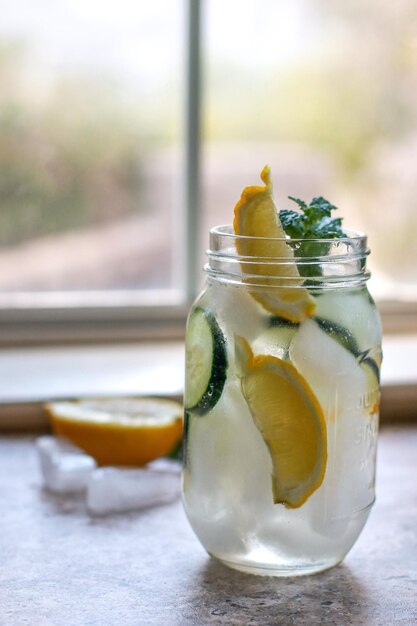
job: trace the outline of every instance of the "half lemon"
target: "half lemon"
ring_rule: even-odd
[[[52,428],[55,434],[67,438],[95,458],[99,465],[141,466],[157,458],[169,454],[178,443],[182,435],[182,406],[170,399],[142,398],[95,398],[72,401],[52,402],[45,406],[51,420]]]

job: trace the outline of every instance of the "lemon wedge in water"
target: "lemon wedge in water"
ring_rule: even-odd
[[[303,281],[296,266],[292,249],[285,241],[285,233],[279,219],[277,211],[272,198],[272,186],[269,166],[265,166],[261,173],[261,178],[266,186],[249,186],[244,189],[234,211],[234,234],[244,237],[236,239],[237,252],[243,257],[274,258],[280,258],[281,265],[254,262],[250,264],[242,262],[244,271],[263,278],[263,283],[274,285],[274,288],[262,287],[252,289],[251,294],[264,308],[274,314],[285,318],[293,322],[299,322],[315,313],[315,302],[306,289],[301,286]],[[289,281],[292,287],[286,287]]]
[[[260,432],[267,447],[272,461],[272,487],[274,503],[283,503],[287,508],[299,508],[321,484],[324,478],[327,460],[327,436],[325,419],[320,404],[307,382],[299,373],[294,366],[274,356],[266,355],[254,356],[248,342],[240,337],[235,337],[236,355],[240,372],[242,392],[251,412],[255,424]]]

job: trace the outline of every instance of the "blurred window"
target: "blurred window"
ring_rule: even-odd
[[[187,7],[200,6],[200,0],[117,0],[38,0],[33,4],[17,0],[4,6],[0,23],[0,320],[10,312],[48,319],[48,311],[73,313],[75,323],[80,306],[94,320],[106,306],[112,315],[133,306],[138,313],[146,304],[169,311],[183,307],[194,288],[189,279],[197,274],[189,259],[201,266],[209,226],[231,221],[231,211],[243,186],[257,182],[258,174],[267,161],[272,169],[278,207],[290,207],[289,194],[309,200],[313,195],[324,195],[341,208],[345,225],[367,231],[371,248],[372,290],[381,300],[413,304],[417,302],[417,49],[417,5],[414,0],[350,0],[226,0],[201,0],[202,10],[202,211],[187,217],[184,200],[191,183],[183,177],[185,122],[196,108],[201,85],[192,74],[187,95],[184,62],[199,34],[186,31]]]
[[[265,163],[271,164],[275,197],[280,208],[295,208],[286,196],[291,195],[309,200],[315,195],[324,195],[340,208],[339,214],[344,216],[344,225],[368,232],[372,254],[368,262],[372,273],[371,291],[381,299],[417,301],[417,82],[417,3],[413,0],[349,0],[245,0],[209,0],[206,5],[204,38],[206,50],[205,87],[203,233],[209,224],[230,222],[230,211],[244,185],[257,183],[259,173]]]
[[[37,0],[33,5],[24,0],[16,0],[3,8],[0,31],[0,306],[82,305],[97,304],[111,294],[111,302],[122,306],[127,299],[146,294],[147,301],[176,302],[181,298],[180,247],[182,228],[179,203],[183,123],[185,8],[182,0],[144,2],[128,0]]]

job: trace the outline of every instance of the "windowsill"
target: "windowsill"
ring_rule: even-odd
[[[40,347],[7,349],[0,350],[0,430],[25,429],[41,429],[46,427],[48,423],[47,417],[42,408],[44,402],[57,399],[66,399],[90,396],[151,395],[175,397],[181,396],[183,391],[184,349],[182,342],[151,342],[132,345],[120,344],[83,346]]]
[[[78,346],[14,349],[0,349],[0,429],[38,429],[47,427],[47,419],[42,409],[42,404],[50,399],[73,398],[84,396],[151,395],[177,397],[182,396],[184,351],[183,342],[148,342],[131,345],[119,344],[82,347]],[[384,362],[382,370],[382,421],[417,418],[417,335],[387,336],[384,340]]]

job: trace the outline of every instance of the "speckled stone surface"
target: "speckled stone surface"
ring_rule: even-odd
[[[124,626],[196,626],[222,624],[259,626],[324,625],[362,625],[417,624],[417,426],[384,429],[380,438],[377,504],[360,539],[341,566],[311,577],[284,579],[257,577],[230,570],[208,558],[187,524],[180,502],[140,513],[93,520],[85,513],[83,501],[50,496],[42,490],[33,443],[30,438],[4,437],[0,440],[0,625],[11,626],[97,626],[117,625]]]

